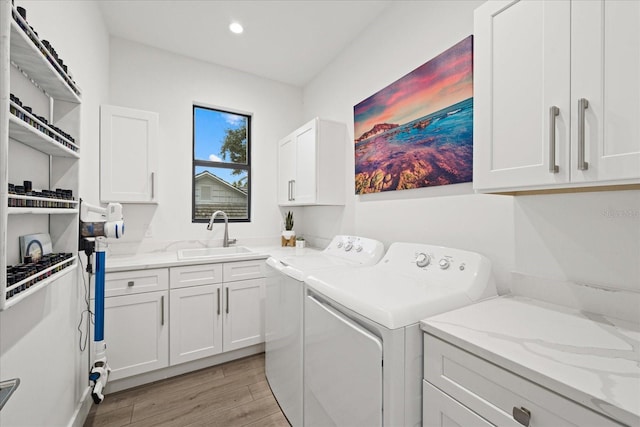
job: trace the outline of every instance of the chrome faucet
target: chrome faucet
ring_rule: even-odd
[[[218,210],[213,213],[207,226],[207,230],[211,231],[213,227],[214,221],[218,214],[221,214],[224,220],[225,225],[223,241],[223,247],[229,247],[229,244],[233,244],[236,243],[236,239],[229,239],[228,234],[228,216],[224,211]]]

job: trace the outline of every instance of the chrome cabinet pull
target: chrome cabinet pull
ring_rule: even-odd
[[[578,170],[588,170],[588,162],[585,161],[585,111],[589,105],[588,100],[584,98],[580,98],[578,101],[578,131],[577,129],[578,137],[578,161],[577,166]]]
[[[161,296],[161,325],[163,326],[165,322],[165,317],[164,300],[164,296],[165,295]]]
[[[229,314],[229,289],[227,286],[226,291],[226,313]]]
[[[559,114],[559,108],[556,106],[551,106],[549,110],[549,173],[559,173],[559,168],[556,164],[556,118]]]
[[[127,286],[129,287],[133,287],[134,285],[134,281],[128,281]]]
[[[515,421],[526,427],[528,427],[530,422],[531,416],[531,412],[527,409],[523,407],[518,408],[513,406],[512,415]]]
[[[291,200],[294,201],[295,201],[295,180],[290,181],[292,182],[292,195]]]
[[[220,315],[221,311],[220,305],[221,303],[221,299],[220,288],[217,288],[217,315]]]
[[[155,172],[152,172],[151,175],[151,199],[153,200],[155,197]]]

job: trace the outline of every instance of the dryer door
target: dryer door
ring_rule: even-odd
[[[332,307],[310,295],[305,298],[304,383],[305,387],[304,404],[304,427],[323,426],[360,426],[365,427],[382,426],[382,357],[382,341],[378,338]]]

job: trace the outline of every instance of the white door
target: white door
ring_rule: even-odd
[[[568,1],[489,1],[475,10],[474,59],[474,189],[492,189],[561,183],[568,181],[570,120],[570,18],[571,7]],[[551,113],[556,106],[558,115]]]
[[[173,365],[214,355],[222,352],[222,302],[221,285],[213,284],[170,290],[170,305],[171,314],[170,325],[170,364]]]
[[[100,201],[105,202],[122,202],[155,203],[157,194],[157,160],[156,155],[158,140],[158,114],[156,113],[109,105],[102,105],[100,109]]]
[[[572,144],[572,182],[603,181],[636,178],[640,175],[640,1],[615,0],[611,1],[594,0],[590,1],[576,1],[572,3],[572,107],[573,111]],[[582,150],[584,146],[584,159],[587,168],[580,169]],[[584,107],[579,106],[579,99],[586,100]],[[584,121],[580,120],[581,108],[584,112]],[[584,130],[584,139],[580,139]]]
[[[331,307],[324,304],[312,296],[307,296],[305,300],[304,377],[304,426],[309,427],[327,427],[332,426],[369,427],[382,426],[383,357],[381,340]]]
[[[316,151],[317,137],[317,120],[312,120],[304,126],[297,130],[295,134],[296,148],[296,178],[294,188],[294,197],[295,203],[300,204],[312,203],[316,202],[317,188],[317,155]]]
[[[229,351],[264,342],[264,310],[265,288],[265,279],[244,280],[224,284],[223,341],[224,351]]]
[[[281,140],[278,146],[278,203],[281,205],[288,205],[293,203],[292,195],[295,178],[295,164],[296,158],[294,138],[292,134]]]
[[[493,425],[457,401],[425,381],[423,381],[423,414],[422,427],[492,427]]]
[[[107,352],[108,362],[112,370],[109,379],[114,380],[139,374],[168,366],[169,324],[167,292],[163,291],[105,298],[105,318],[104,335],[107,346]]]

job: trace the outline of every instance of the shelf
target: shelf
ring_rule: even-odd
[[[25,33],[12,17],[11,21],[10,50],[11,61],[22,71],[39,87],[53,98],[59,100],[77,103],[81,102],[80,97],[58,72],[45,56],[46,49],[41,45],[37,47],[34,43]]]
[[[8,308],[14,305],[43,288],[69,273],[73,271],[77,268],[77,256],[74,256],[54,265],[48,269],[44,270],[33,276],[28,277],[24,280],[6,288],[0,298],[0,311]],[[8,298],[6,296],[6,292],[21,286],[22,284],[31,280],[35,277],[40,276],[58,267],[69,263],[73,263],[62,270],[51,275],[51,276],[36,283],[27,289]]]
[[[11,207],[7,208],[8,215],[15,214],[40,214],[44,215],[57,214],[76,214],[79,212],[78,209],[64,208],[45,208],[23,207]]]
[[[70,149],[34,128],[14,115],[9,114],[9,133],[10,137],[41,152],[52,156],[74,158],[80,158],[79,152]]]

